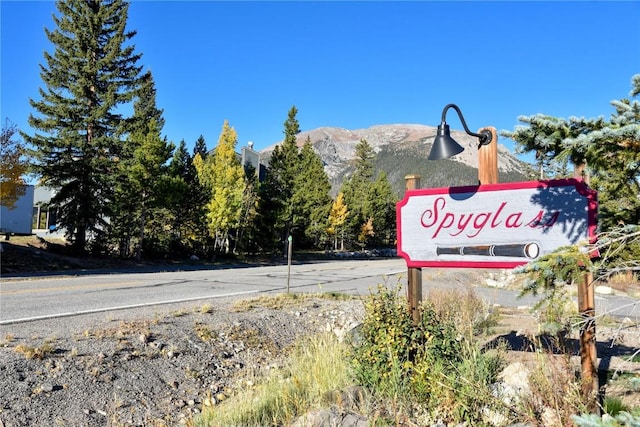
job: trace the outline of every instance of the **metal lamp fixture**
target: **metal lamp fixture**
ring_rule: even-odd
[[[449,108],[454,108],[458,114],[466,133],[479,139],[479,146],[491,144],[492,138],[492,133],[488,130],[484,130],[480,133],[474,133],[469,130],[458,106],[454,104],[448,104],[443,109],[441,122],[437,129],[437,133],[433,143],[432,148],[428,157],[429,160],[438,160],[451,157],[461,152],[465,149],[450,136],[450,129],[446,122],[446,113]]]

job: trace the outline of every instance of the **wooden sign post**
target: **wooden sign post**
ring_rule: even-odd
[[[599,413],[599,408],[598,404],[599,384],[597,368],[596,332],[595,311],[595,299],[593,277],[592,272],[585,272],[584,276],[582,281],[578,283],[578,309],[583,321],[580,330],[580,344],[581,374],[582,394],[588,407],[592,413]],[[584,173],[586,164],[577,165],[574,171],[574,177],[580,179],[584,179],[585,183],[589,184],[589,177]]]
[[[490,144],[486,145],[481,145],[478,149],[478,179],[480,184],[493,184],[498,183],[498,156],[497,147],[498,135],[495,127],[484,127],[477,132],[480,133],[485,130],[489,130],[493,136]]]
[[[407,297],[410,311],[414,324],[417,325],[420,321],[421,314],[420,309],[420,304],[422,300],[422,268],[414,268],[408,267],[408,278]],[[405,175],[406,190],[415,190],[421,187],[420,186],[421,175]]]
[[[585,273],[582,281],[578,283],[578,308],[583,322],[580,329],[580,344],[581,376],[582,394],[589,409],[592,413],[599,412],[598,402],[599,382],[597,368],[596,333],[595,310],[594,286],[591,273]]]

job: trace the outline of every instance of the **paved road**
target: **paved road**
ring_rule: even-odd
[[[406,265],[402,259],[378,259],[374,260],[350,260],[297,264],[291,265],[290,276],[287,265],[232,268],[216,268],[194,271],[148,272],[106,274],[82,274],[71,276],[32,277],[5,279],[0,280],[0,325],[19,322],[120,309],[235,296],[239,297],[269,293],[286,292],[288,281],[291,292],[339,292],[366,295],[379,284],[395,285],[399,283],[406,286]],[[487,270],[459,269],[423,269],[423,294],[433,288],[450,289],[471,287],[490,304],[498,304],[504,306],[531,306],[537,299],[532,297],[517,298],[518,292],[485,287],[483,277],[487,275]],[[624,306],[616,314],[637,316],[635,300],[623,297],[607,296],[597,298],[596,309],[599,313]]]

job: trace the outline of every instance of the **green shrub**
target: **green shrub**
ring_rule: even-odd
[[[617,398],[609,397],[604,399],[603,405],[603,409],[604,413],[609,414],[607,415],[615,416],[622,412],[629,411],[629,408],[623,403],[621,399]]]
[[[406,299],[399,296],[400,286],[392,290],[381,285],[365,302],[365,315],[362,326],[360,339],[352,354],[352,367],[355,380],[382,401],[390,402],[388,412],[401,411],[415,418],[420,418],[421,423],[438,421],[449,422],[465,422],[475,425],[482,424],[483,408],[491,407],[494,401],[489,389],[502,365],[502,359],[498,353],[489,354],[481,352],[476,344],[464,335],[448,311],[428,300],[421,305],[421,317],[417,325],[413,323]],[[473,304],[461,304],[460,307],[478,307]]]
[[[394,292],[379,285],[378,293],[365,300],[365,315],[360,332],[361,340],[358,346],[354,348],[353,361],[353,369],[356,380],[362,385],[378,391],[384,396],[391,396],[403,392],[408,385],[402,373],[415,357],[423,343],[415,340],[414,331],[412,320],[407,311],[406,302],[402,302],[397,293],[399,289]]]
[[[579,427],[631,427],[640,425],[640,413],[622,411],[614,417],[607,414],[605,416],[601,416],[593,414],[588,414],[576,415],[572,417],[572,421]]]

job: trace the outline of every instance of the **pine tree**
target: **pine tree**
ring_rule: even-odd
[[[41,66],[41,77],[45,86],[40,91],[41,100],[29,100],[37,114],[29,116],[29,124],[38,131],[32,135],[22,134],[26,141],[34,147],[35,170],[41,177],[41,183],[58,191],[50,202],[57,210],[59,223],[64,228],[76,251],[85,252],[88,231],[98,235],[106,229],[114,190],[114,164],[121,156],[121,142],[119,137],[126,129],[126,122],[121,115],[119,107],[132,101],[141,82],[141,68],[136,65],[141,55],[134,54],[134,46],[126,44],[136,33],[126,30],[128,4],[122,0],[99,1],[59,0],[56,4],[59,14],[53,18],[57,28],[52,31],[44,29],[54,48],[53,54],[45,52],[45,65]]]
[[[295,180],[301,169],[299,150],[297,144],[297,136],[300,131],[299,124],[296,117],[297,113],[297,109],[294,105],[288,112],[288,117],[284,124],[284,133],[285,137],[279,153],[273,156],[270,163],[270,170],[279,176],[280,186],[280,192],[281,210],[278,222],[282,228],[282,235],[283,239],[292,234],[294,228],[298,236],[304,234],[304,230],[295,223],[294,212],[296,208],[292,200],[295,189]]]
[[[115,182],[114,191],[109,228],[109,235],[104,237],[109,242],[108,246],[116,246],[118,257],[127,258],[131,256],[133,247],[132,239],[134,238],[135,232],[137,225],[136,216],[137,202],[136,197],[132,197],[136,190],[131,178],[128,174],[133,155],[133,149],[128,156],[121,155],[116,164],[118,177]]]
[[[182,139],[173,154],[173,156],[169,165],[169,174],[174,177],[181,177],[186,183],[193,176],[195,176],[195,169],[193,165],[193,160],[187,149],[186,143],[184,139]]]
[[[611,102],[615,110],[609,121],[601,117],[590,119],[571,117],[567,120],[539,114],[534,116],[517,118],[528,126],[519,126],[514,132],[502,132],[501,134],[516,141],[519,152],[534,152],[546,164],[555,164],[568,162],[576,166],[587,165],[586,172],[590,178],[590,185],[599,193],[599,221],[602,229],[608,230],[621,224],[640,224],[640,130],[640,102],[624,99]],[[630,96],[637,96],[640,92],[640,75],[635,75],[632,80],[633,87]]]
[[[354,165],[355,169],[350,178],[343,183],[341,191],[344,193],[344,199],[350,211],[346,226],[346,232],[348,239],[353,242],[357,241],[357,237],[360,233],[362,225],[366,223],[370,215],[368,205],[370,188],[372,183],[373,175],[373,163],[375,155],[371,146],[364,138],[356,146]]]
[[[140,86],[137,92],[137,98],[134,105],[135,115],[131,121],[133,129],[144,129],[147,124],[152,120],[155,120],[157,128],[161,130],[164,128],[165,120],[163,116],[163,110],[157,107],[156,99],[157,91],[155,87],[155,81],[150,71],[149,71],[143,75]]]
[[[174,146],[160,136],[160,128],[155,119],[151,119],[146,130],[139,130],[130,135],[130,140],[136,145],[131,161],[125,169],[131,183],[132,196],[135,196],[137,232],[136,259],[140,260],[145,242],[145,229],[149,227],[152,238],[158,238],[158,223],[164,224],[167,216],[164,208],[170,186],[167,161],[171,158]],[[156,227],[149,225],[155,221]]]
[[[374,177],[374,167],[375,153],[373,149],[366,139],[361,139],[355,148],[355,170],[352,179],[359,182],[370,182]]]
[[[595,277],[590,284],[624,272],[630,276],[638,270],[638,258],[640,247],[638,240],[640,217],[640,102],[626,99],[611,102],[615,110],[609,121],[602,118],[590,119],[571,117],[567,120],[541,115],[518,118],[530,126],[518,126],[514,132],[500,133],[515,140],[521,152],[535,152],[538,157],[553,162],[570,162],[598,193],[598,241],[594,244],[582,241],[560,248],[533,261],[522,268],[520,272],[527,275],[522,294],[542,294],[535,309],[552,317],[551,330],[566,332],[568,323],[558,321],[552,316],[562,312],[567,300],[561,287],[557,287],[558,282],[574,283],[585,280],[587,271]],[[632,78],[631,97],[640,95],[640,74]],[[595,247],[599,250],[600,258],[591,257]],[[589,329],[595,328],[595,323],[590,321]]]
[[[142,83],[137,92],[133,117],[127,120],[127,127],[130,132],[122,146],[121,154],[118,160],[117,179],[111,218],[110,240],[117,242],[120,256],[126,257],[130,255],[133,241],[137,241],[135,255],[140,260],[145,242],[145,230],[154,220],[163,221],[158,218],[158,210],[173,192],[166,191],[170,185],[166,163],[171,156],[174,146],[161,138],[162,125],[164,121],[162,110],[157,108],[155,83],[149,71],[143,76]],[[158,248],[153,248],[152,252],[158,252]]]
[[[535,152],[537,167],[540,172],[540,179],[559,178],[564,178],[571,173],[569,169],[569,164],[579,164],[584,161],[586,154],[585,147],[575,147],[571,150],[564,142],[578,136],[580,132],[593,130],[585,127],[577,122],[585,119],[575,119],[574,124],[562,119],[541,114],[537,114],[529,117],[522,116],[518,118],[522,123],[526,123],[528,127],[521,126],[514,133],[502,131],[502,135],[512,139],[518,143],[516,150],[520,153]],[[596,126],[601,126],[603,122],[601,122]]]
[[[332,203],[330,195],[331,185],[320,158],[313,149],[308,137],[300,152],[300,170],[294,179],[294,189],[291,202],[293,210],[292,222],[294,229],[303,231],[303,233],[296,233],[299,247],[318,247],[321,242],[326,235],[327,219]]]
[[[259,187],[259,203],[257,223],[258,229],[262,234],[259,238],[262,249],[272,250],[285,242],[287,238],[294,231],[299,236],[304,234],[304,230],[296,228],[294,223],[292,198],[294,191],[294,180],[300,170],[300,161],[297,143],[297,135],[300,131],[299,124],[296,118],[297,110],[294,105],[288,112],[288,117],[284,124],[284,133],[285,137],[282,144],[275,147],[271,156],[265,181]]]
[[[355,169],[351,177],[343,183],[342,189],[345,201],[350,211],[346,226],[348,236],[356,242],[363,248],[368,244],[390,244],[392,238],[395,234],[395,205],[397,201],[385,172],[380,172],[376,178],[374,170],[375,153],[370,144],[363,138],[356,146]]]
[[[209,230],[216,240],[216,248],[220,247],[225,249],[225,252],[229,252],[229,231],[239,228],[243,204],[243,196],[245,188],[244,170],[236,154],[237,136],[236,132],[225,120],[220,137],[213,156],[208,157],[205,161],[197,161],[196,166],[199,178],[211,191],[211,196],[207,206],[207,217]]]
[[[250,163],[244,164],[245,179],[245,189],[243,195],[243,200],[241,216],[237,236],[236,245],[246,252],[254,253],[258,250],[257,243],[256,222],[258,215],[257,209],[259,181],[257,171]]]
[[[372,225],[376,234],[369,239],[376,244],[386,246],[395,245],[396,231],[396,205],[398,200],[393,190],[385,172],[381,170],[372,186],[369,196],[369,214],[373,219]]]
[[[580,146],[586,145],[590,147],[584,159],[591,172],[591,184],[599,193],[599,221],[604,229],[609,229],[624,224],[640,225],[640,101],[624,99],[611,102],[615,110],[606,126],[586,134],[582,134],[571,140],[567,141],[569,145]],[[640,92],[640,74],[633,77],[633,88],[630,95],[637,96]]]
[[[175,151],[169,166],[169,174],[172,179],[171,193],[174,197],[170,206],[172,213],[173,223],[171,228],[183,249],[188,251],[192,254],[197,253],[204,255],[206,244],[207,229],[206,224],[206,204],[208,198],[204,188],[199,182],[193,159],[186,148],[186,144],[183,139]]]
[[[194,158],[196,154],[199,154],[202,159],[204,160],[207,156],[208,151],[206,145],[205,139],[201,134],[197,140],[196,140],[193,151],[193,156]]]
[[[21,142],[15,139],[14,136],[17,132],[17,127],[12,123],[6,120],[1,132],[0,139],[0,180],[0,205],[13,209],[17,200],[26,193],[25,181],[23,177],[28,168],[28,162],[24,155],[24,148]]]
[[[206,216],[206,206],[209,200],[210,196],[204,185],[200,180],[196,171],[194,182],[191,184],[192,202],[194,206],[200,214],[200,217],[197,223],[197,232],[201,234],[198,240],[202,250],[206,252],[206,248],[213,245],[208,245],[206,241],[209,237]],[[194,144],[192,160],[195,169],[196,157],[201,161],[206,159],[209,152],[204,138],[201,134]]]

